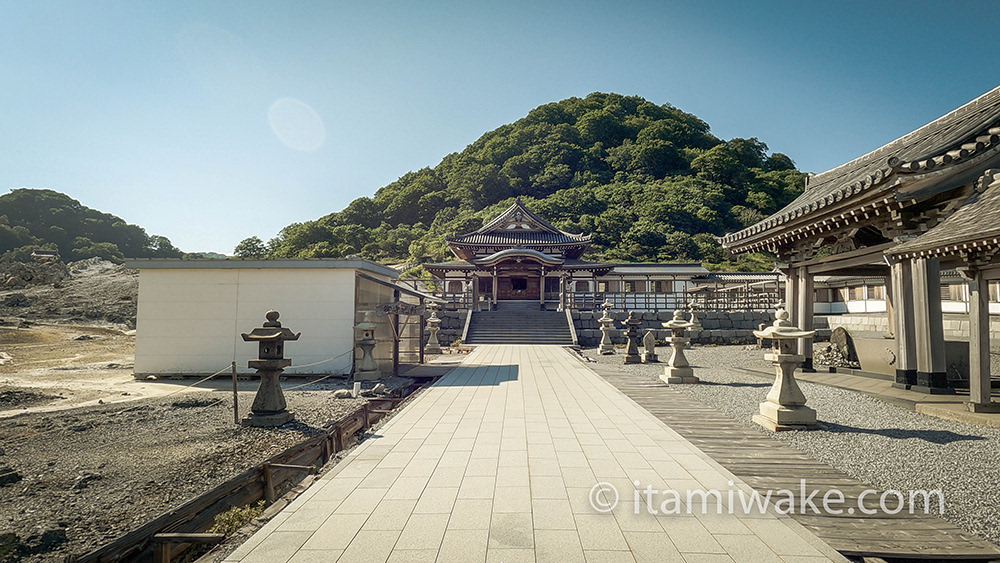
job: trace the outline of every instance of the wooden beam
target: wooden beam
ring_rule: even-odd
[[[893,241],[831,256],[805,261],[797,265],[806,267],[808,273],[813,274],[829,273],[849,269],[853,273],[863,266],[875,266],[883,273],[888,270],[888,265],[884,265],[883,252],[896,245]]]

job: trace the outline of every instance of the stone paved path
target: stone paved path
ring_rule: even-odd
[[[496,562],[689,561],[817,562],[846,560],[790,518],[768,514],[716,515],[714,503],[706,516],[696,501],[690,514],[651,514],[642,498],[636,507],[635,481],[659,491],[719,490],[749,493],[751,489],[597,375],[561,347],[479,346],[465,361],[414,400],[332,470],[230,556],[227,561],[281,563],[380,561]],[[590,500],[593,487],[603,481],[618,490],[620,501],[611,512],[599,512]],[[609,489],[597,498],[598,505],[613,498]],[[653,507],[657,510],[665,496],[657,496]]]

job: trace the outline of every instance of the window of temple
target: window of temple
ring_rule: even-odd
[[[577,281],[575,284],[575,291],[580,293],[584,293],[590,290],[589,282],[585,281]]]
[[[544,291],[547,293],[555,293],[559,292],[559,279],[557,278],[549,277],[545,278],[544,285]]]
[[[463,285],[461,281],[457,281],[453,280],[448,282],[447,291],[450,293],[461,293],[463,290],[462,285]]]
[[[654,288],[654,293],[673,293],[673,282],[665,280],[657,280],[653,282]]]
[[[479,292],[482,294],[488,294],[492,293],[492,278],[479,278]]]
[[[631,281],[624,281],[624,292],[628,293],[632,293],[636,292],[637,282]]]
[[[511,278],[511,282],[512,290],[519,291],[525,291],[527,288],[527,278]]]
[[[608,282],[600,281],[602,282],[598,282],[598,292],[605,293],[610,291]]]
[[[942,300],[951,301],[966,301],[965,292],[965,284],[941,284],[941,292]]]

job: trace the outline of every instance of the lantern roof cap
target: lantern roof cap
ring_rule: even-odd
[[[288,341],[296,341],[301,335],[301,333],[293,333],[289,328],[283,328],[278,320],[280,315],[278,311],[274,310],[270,310],[265,314],[266,320],[261,327],[254,328],[249,334],[245,333],[241,334],[243,340],[248,342],[253,341],[277,340]]]
[[[686,321],[683,317],[683,312],[679,310],[675,310],[673,314],[673,318],[669,321],[661,323],[664,327],[672,329],[687,329],[694,326],[692,322]]]
[[[812,337],[816,331],[805,331],[791,325],[788,313],[784,308],[778,308],[776,312],[776,319],[773,324],[759,331],[753,331],[754,335],[759,338],[764,338],[776,340],[806,338]]]

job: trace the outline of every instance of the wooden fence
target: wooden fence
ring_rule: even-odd
[[[298,444],[153,520],[107,545],[82,556],[66,556],[64,563],[92,563],[146,561],[169,562],[171,555],[180,554],[195,543],[210,543],[221,539],[206,536],[203,532],[212,526],[216,515],[235,507],[248,505],[262,499],[273,502],[308,475],[324,465],[338,452],[351,446],[357,435],[389,414],[402,402],[413,396],[422,387],[412,384],[402,390],[401,397],[374,399],[325,429],[323,433]]]

